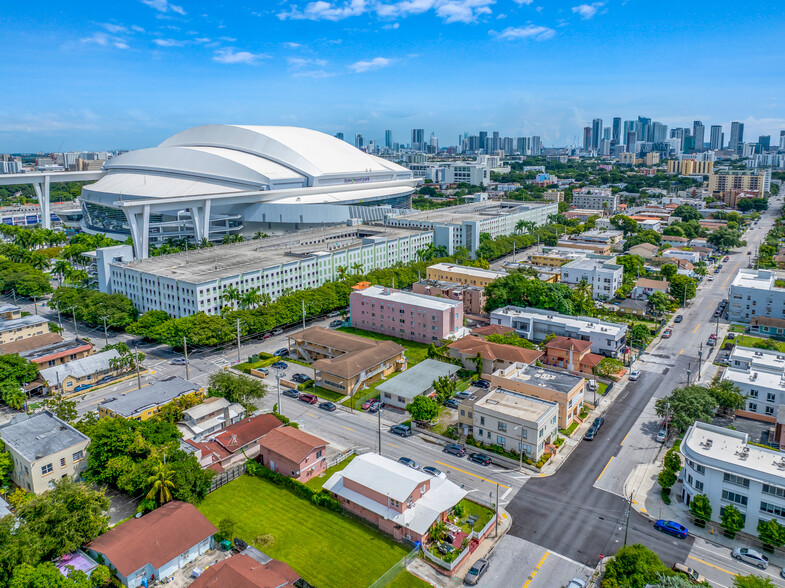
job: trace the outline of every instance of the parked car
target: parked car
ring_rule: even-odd
[[[768,566],[768,558],[761,553],[753,549],[744,547],[733,549],[732,554],[731,552],[732,557],[740,561],[756,566],[761,569],[766,569]]]
[[[269,375],[269,369],[264,367],[261,367],[256,369],[266,375]]]
[[[368,410],[377,399],[373,398],[365,401],[362,405],[362,410]]]
[[[586,588],[586,583],[582,580],[578,578],[573,578],[569,583],[566,588]]]
[[[716,274],[720,273],[720,270],[721,266],[718,266],[718,267],[714,269],[714,274]]]
[[[368,410],[368,412],[374,414],[378,412],[384,405],[384,403],[383,403],[378,400],[377,400],[371,404]]]
[[[297,390],[288,388],[284,388],[281,393],[285,396],[297,399],[299,398],[300,394]]]
[[[283,334],[283,330],[279,328],[272,330],[272,334],[277,336]]]
[[[674,323],[681,323],[683,320],[683,315],[678,314],[674,319]]]
[[[675,562],[672,567],[673,570],[688,577],[689,580],[694,584],[702,584],[707,581],[705,577],[701,574],[695,570],[679,562]]]
[[[282,361],[278,361],[272,364],[271,363],[271,367],[275,369],[284,369],[288,368],[288,364]]]
[[[479,453],[473,453],[469,455],[469,460],[484,466],[492,465],[492,460],[489,456]]]
[[[660,519],[655,522],[654,527],[655,529],[683,539],[689,535],[688,529],[684,526],[674,521]]]
[[[485,389],[489,389],[490,387],[490,382],[486,380],[482,379],[478,379],[474,384],[476,386]]]
[[[305,402],[309,404],[316,404],[319,400],[317,396],[313,394],[307,393],[301,393],[299,396],[299,400]]]
[[[665,429],[661,429],[657,434],[655,440],[657,442],[661,443],[665,443],[665,442],[667,438],[667,432]]]
[[[594,426],[599,430],[602,426],[606,420],[602,417],[598,417],[596,418],[595,418],[592,424],[592,426]]]
[[[455,409],[459,408],[460,404],[460,400],[455,398],[449,398],[444,402],[444,406]]]
[[[446,475],[438,469],[434,467],[430,466],[422,467],[423,472],[432,476],[444,479],[446,479]]]
[[[112,375],[107,375],[98,380],[96,384],[104,384],[110,382],[115,379],[116,379],[116,376]]]
[[[170,365],[184,365],[187,363],[186,362],[185,358],[175,358],[170,361]]]
[[[726,262],[730,261],[730,257],[726,255],[724,258],[725,263]]]
[[[338,311],[332,311],[326,315],[329,318],[336,317],[340,315],[340,312]]]
[[[598,428],[593,425],[592,424],[587,431],[584,436],[584,440],[590,441],[594,439],[598,432]]]
[[[418,470],[419,468],[418,464],[413,460],[409,458],[405,457],[400,457],[402,458],[399,458],[398,462],[409,467],[413,469]]]
[[[443,452],[458,456],[459,457],[463,457],[465,454],[465,448],[461,445],[452,443],[448,443],[443,447]]]
[[[319,404],[319,408],[323,410],[331,412],[336,411],[337,407],[334,403],[330,402],[323,402]]]
[[[468,399],[471,395],[471,392],[467,390],[462,391],[458,392],[453,397],[457,399],[460,400]]]
[[[712,282],[713,280],[714,282],[714,276],[709,276],[708,279],[708,281]]]
[[[715,339],[709,338],[707,341],[707,345],[711,347],[712,347],[715,345],[716,341]]]
[[[412,431],[410,427],[406,425],[399,424],[391,426],[390,431],[392,433],[398,435],[402,437],[407,437],[412,435]]]
[[[334,329],[339,327],[343,325],[343,321],[339,319],[330,322],[329,327]]]
[[[631,381],[637,381],[639,378],[641,374],[640,370],[632,370],[630,374],[629,379]]]
[[[74,388],[74,392],[80,392],[88,389],[92,387],[92,384],[83,384]]]
[[[476,585],[480,578],[485,572],[488,569],[489,563],[486,559],[478,559],[472,566],[465,576],[464,581],[467,585]]]
[[[273,353],[273,355],[280,357],[288,357],[289,355],[289,350],[286,348],[280,348]]]
[[[271,338],[272,334],[271,332],[267,332],[262,335],[262,340],[266,340],[270,338]]]
[[[665,339],[670,338],[672,335],[672,330],[670,329],[665,329],[662,334],[662,338]]]
[[[752,255],[752,251],[747,251],[747,255]]]
[[[301,373],[296,373],[291,379],[294,381],[300,383],[306,383],[312,381],[312,378],[306,375]]]

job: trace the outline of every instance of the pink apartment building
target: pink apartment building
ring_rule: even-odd
[[[431,343],[445,338],[463,328],[463,302],[419,294],[411,293],[380,286],[370,286],[362,289],[355,288],[350,297],[351,325],[357,328],[424,343]]]
[[[430,528],[435,522],[444,521],[454,506],[466,496],[466,491],[446,479],[434,477],[374,453],[367,453],[357,457],[343,470],[332,475],[322,487],[332,494],[346,510],[366,520],[397,540],[425,541]]]

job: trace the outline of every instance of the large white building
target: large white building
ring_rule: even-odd
[[[683,471],[683,481],[682,498],[687,506],[696,495],[706,494],[712,507],[712,520],[719,521],[723,507],[731,505],[740,510],[745,520],[744,532],[757,536],[758,521],[775,519],[779,524],[785,524],[785,454],[751,444],[746,433],[697,422],[687,430],[679,448],[686,461]]]
[[[104,233],[122,238],[133,236],[137,257],[146,258],[149,243],[170,238],[220,239],[228,233],[283,232],[346,222],[350,219],[380,220],[395,207],[409,208],[411,194],[419,181],[407,168],[363,152],[342,140],[313,130],[294,127],[227,125],[204,125],[177,133],[156,147],[128,152],[113,158],[104,165],[105,175],[95,183],[84,187],[81,198],[84,214],[82,225],[85,230]]]
[[[728,317],[731,322],[748,323],[753,317],[765,316],[780,319],[785,319],[785,289],[776,285],[777,281],[785,277],[771,270],[740,269],[734,278],[730,289],[729,312]]]
[[[558,202],[529,202],[525,203],[501,201],[469,204],[429,211],[423,211],[402,215],[388,216],[385,222],[390,226],[431,230],[434,234],[434,245],[444,246],[449,254],[453,254],[459,246],[466,247],[473,256],[480,244],[480,235],[486,233],[492,238],[514,234],[519,221],[532,222],[536,226],[547,224],[549,215],[558,214]]]
[[[614,194],[610,188],[586,187],[573,191],[572,207],[583,209],[603,210],[612,215],[619,209],[619,198],[618,194]]]
[[[453,162],[439,162],[411,163],[407,165],[416,178],[427,179],[439,184],[452,184],[464,182],[473,185],[487,185],[490,181],[490,174],[491,168],[487,162],[461,161]]]
[[[549,335],[563,336],[591,342],[591,352],[615,358],[622,353],[626,343],[627,326],[623,323],[614,323],[588,317],[563,315],[553,311],[513,306],[506,306],[491,312],[490,323],[514,328],[522,336],[534,342],[539,342]]]
[[[577,285],[584,280],[592,286],[593,299],[606,300],[614,297],[616,291],[622,286],[623,276],[623,267],[615,263],[615,257],[589,255],[584,258],[569,262],[561,267],[561,282],[573,285]]]
[[[746,397],[745,416],[773,422],[776,417],[778,406],[785,404],[785,355],[778,351],[772,351],[754,348],[735,346],[728,358],[728,367],[722,375],[722,380],[732,381]]]
[[[222,299],[222,293],[231,285],[242,293],[252,290],[268,295],[274,300],[286,292],[314,288],[339,278],[342,272],[355,273],[358,266],[362,272],[417,260],[417,250],[425,249],[433,240],[433,232],[360,225],[328,228],[323,230],[302,231],[294,234],[190,251],[129,262],[109,262],[107,291],[121,293],[129,298],[140,312],[163,310],[175,318],[200,312],[218,314],[223,306],[235,304]]]

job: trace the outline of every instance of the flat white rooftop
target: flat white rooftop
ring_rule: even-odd
[[[462,301],[458,301],[435,297],[427,295],[411,293],[380,286],[372,286],[367,288],[353,292],[353,294],[360,294],[365,297],[388,302],[413,305],[434,310],[442,311],[453,309],[463,305]]]
[[[439,263],[431,265],[428,269],[437,271],[460,273],[465,275],[484,278],[494,279],[504,277],[508,275],[506,272],[500,271],[488,270],[481,268],[445,263]]]
[[[740,361],[744,365],[749,365],[754,369],[761,369],[772,372],[785,373],[785,354],[779,351],[766,350],[746,347],[735,346],[728,359],[731,367],[739,367],[734,364],[736,360]]]
[[[762,290],[770,290],[774,291],[785,292],[785,288],[779,288],[774,285],[776,279],[785,279],[785,274],[781,273],[777,273],[771,270],[739,269],[732,283],[732,287],[739,287]]]
[[[507,316],[529,320],[550,322],[587,333],[620,335],[626,331],[626,323],[614,323],[588,317],[563,315],[552,311],[530,308],[524,308],[513,306],[507,306],[496,310],[491,313],[491,319],[495,316]]]
[[[475,410],[482,409],[501,413],[511,418],[531,423],[537,423],[541,418],[558,407],[556,403],[498,388],[475,403]]]

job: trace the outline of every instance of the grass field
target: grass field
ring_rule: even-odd
[[[423,580],[403,570],[394,580],[387,585],[387,588],[429,588],[432,586]]]
[[[320,588],[343,588],[347,586],[367,587],[407,554],[407,549],[369,528],[343,515],[317,507],[264,480],[247,475],[225,485],[207,496],[197,508],[216,526],[223,518],[231,518],[235,523],[235,535],[253,545],[259,536],[270,535],[274,538],[271,543],[255,545],[271,557],[285,561],[306,580]],[[423,586],[405,576],[395,586],[402,588]]]
[[[399,344],[407,349],[406,354],[408,367],[412,367],[426,358],[428,344],[419,343],[377,333],[366,331],[352,327],[341,327],[337,330],[376,340],[389,340]]]
[[[328,400],[334,402],[339,402],[345,396],[344,394],[325,389],[321,387],[317,386],[309,386],[305,391],[317,395],[320,399]]]
[[[309,487],[315,490],[321,489],[324,483],[335,473],[344,469],[357,455],[352,455],[341,462],[327,469],[323,475],[311,479],[305,484]]]

